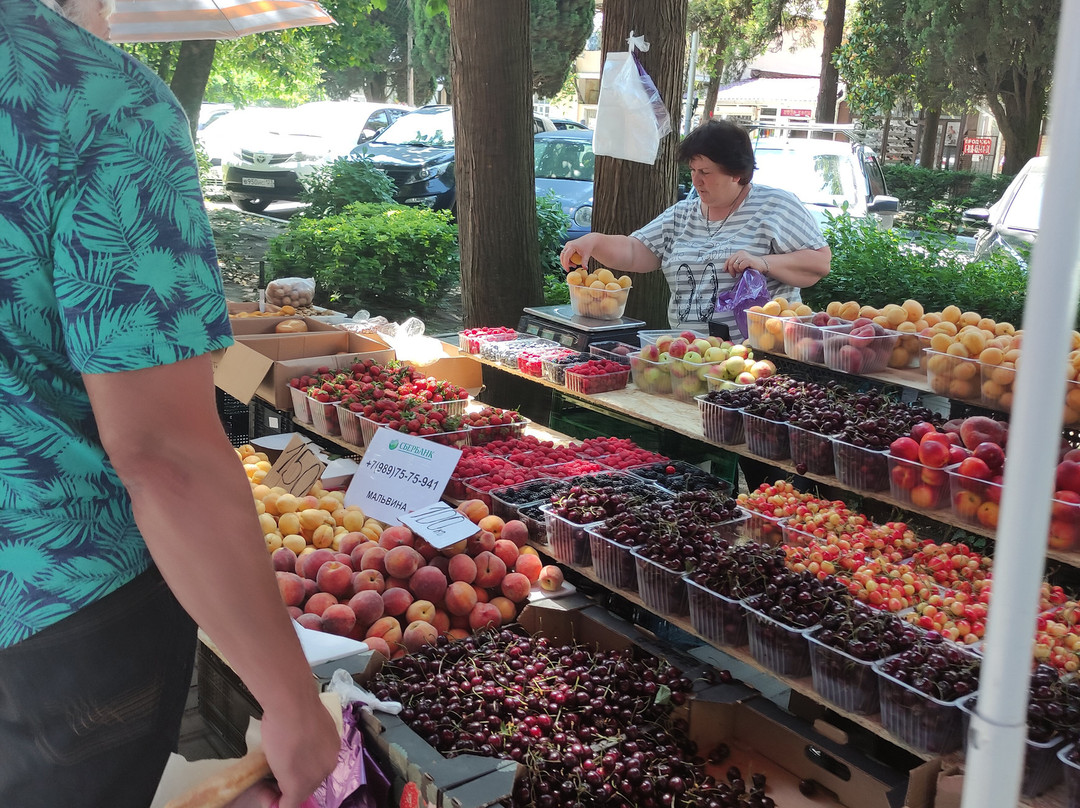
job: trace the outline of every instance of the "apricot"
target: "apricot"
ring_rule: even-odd
[[[843,304],[839,301],[830,301],[826,307],[826,313],[831,317],[838,317]]]
[[[282,534],[299,534],[301,531],[301,525],[299,515],[293,512],[281,514],[278,519],[278,526]]]
[[[277,497],[276,506],[279,513],[283,513],[296,512],[298,509],[298,502],[296,497],[292,494],[284,493]]]
[[[278,524],[272,515],[264,513],[259,516],[259,522],[261,531],[264,535],[268,533],[278,533],[279,531]]]
[[[881,313],[874,306],[864,305],[859,309],[859,317],[864,317],[868,319],[872,319]]]
[[[317,548],[331,548],[334,538],[334,532],[332,527],[324,524],[317,527],[312,531],[311,538],[312,545]]]
[[[282,537],[276,533],[269,533],[264,535],[264,539],[267,550],[272,553],[282,547]]]

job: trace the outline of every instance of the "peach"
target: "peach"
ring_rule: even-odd
[[[373,637],[382,638],[388,646],[392,649],[400,643],[402,636],[402,630],[397,617],[385,616],[378,620],[368,628],[365,634],[365,641],[369,638]]]
[[[407,579],[425,562],[423,556],[410,545],[400,544],[389,550],[384,559],[384,564],[388,574],[393,577]]]
[[[516,603],[522,602],[526,600],[531,590],[532,582],[522,573],[512,572],[507,574],[501,579],[500,590],[505,597]]]
[[[517,613],[517,607],[511,599],[501,596],[493,598],[489,604],[495,606],[499,611],[501,616],[502,624],[507,624],[511,623],[516,619]]]
[[[465,639],[470,636],[469,631],[464,628],[452,628],[446,633],[449,637],[455,640]]]
[[[425,600],[415,600],[407,609],[405,613],[405,618],[407,622],[423,621],[429,623],[431,623],[437,610],[432,602]]]
[[[466,551],[471,555],[475,556],[482,552],[493,551],[496,539],[495,535],[489,531],[482,530],[467,539]]]
[[[469,618],[467,613],[463,615],[449,614],[450,627],[449,634],[457,630],[469,631]]]
[[[304,613],[300,607],[296,606],[287,606],[287,612],[292,620],[297,620]]]
[[[334,595],[324,592],[317,592],[308,599],[305,605],[304,609],[306,613],[319,615],[320,617],[329,606],[337,604],[338,600]]]
[[[490,515],[483,518],[477,523],[481,530],[486,530],[494,534],[497,540],[498,539],[505,523],[500,516]]]
[[[275,571],[289,572],[294,574],[296,567],[297,554],[288,547],[280,547],[273,551],[271,557],[272,565]]]
[[[364,554],[370,549],[378,547],[377,543],[373,542],[369,540],[365,540],[354,547],[350,552],[350,556],[354,570],[358,570],[362,568],[362,559]]]
[[[315,580],[308,578],[302,578],[302,580],[305,592],[305,599],[309,598],[319,591],[318,586]]]
[[[318,571],[322,565],[328,562],[333,561],[334,555],[333,551],[328,549],[316,549],[315,551],[297,558],[301,568],[297,570],[302,576],[316,581]]]
[[[543,564],[539,557],[534,554],[520,554],[514,564],[513,571],[525,575],[532,584],[537,581]]]
[[[517,545],[506,539],[501,538],[496,540],[494,548],[492,552],[504,562],[506,569],[512,570],[519,554]]]
[[[349,554],[358,546],[368,541],[367,537],[363,534],[357,531],[348,532],[341,536],[338,543],[338,551],[342,553]]]
[[[427,565],[439,569],[445,576],[449,577],[449,567],[450,557],[439,555],[429,561]]]
[[[450,580],[455,582],[459,581],[467,583],[472,583],[475,579],[477,572],[476,562],[469,555],[458,555],[453,557],[449,560],[448,573]]]
[[[316,577],[316,581],[321,591],[331,594],[339,598],[343,596],[351,589],[352,569],[347,565],[334,561],[329,561],[319,568]]]
[[[562,587],[564,580],[564,576],[561,568],[555,565],[548,565],[543,567],[538,578],[539,586],[546,591],[556,591]]]
[[[409,589],[407,578],[398,578],[388,575],[385,577],[386,583],[386,589],[394,588]]]
[[[530,555],[539,556],[538,551],[533,547],[527,545],[519,548],[519,555]]]
[[[351,558],[349,554],[339,552],[335,552],[334,560],[345,565],[349,567],[351,572],[353,570],[353,566]]]
[[[446,575],[438,568],[431,565],[419,568],[409,579],[409,588],[417,599],[427,600],[436,603],[442,599],[447,589],[448,583]]]
[[[503,527],[500,535],[500,539],[511,541],[518,547],[522,547],[526,544],[529,536],[528,529],[524,522],[515,519],[506,522]]]
[[[481,500],[477,499],[468,499],[463,501],[457,506],[457,510],[473,522],[478,524],[480,520],[487,517],[490,513],[488,506]]]
[[[357,622],[355,613],[348,605],[339,603],[330,606],[322,613],[323,628],[325,632],[341,636],[347,636],[353,629]]]
[[[487,589],[480,587],[473,583],[472,587],[477,597],[478,602],[485,603],[490,601],[491,597]]]
[[[452,615],[467,615],[478,602],[476,592],[472,585],[465,582],[457,581],[450,584],[445,595],[445,602],[446,610]]]
[[[381,594],[384,604],[385,614],[393,616],[400,616],[405,614],[407,610],[414,600],[413,595],[406,589],[396,587],[387,589]]]
[[[503,560],[491,552],[485,551],[476,556],[477,575],[474,584],[482,588],[495,587],[499,584],[506,573],[506,565]]]
[[[389,659],[391,655],[391,651],[387,642],[382,637],[362,637],[361,639],[367,644],[370,649],[381,654],[386,658]]]
[[[316,631],[323,631],[323,622],[321,616],[309,613],[304,613],[297,618],[297,622],[304,628]]]
[[[413,533],[408,527],[401,525],[396,525],[385,529],[380,536],[379,541],[379,546],[389,549],[399,546],[407,546],[412,547],[415,543],[415,538]]]
[[[373,590],[366,590],[357,593],[350,599],[347,605],[353,610],[357,622],[365,627],[371,625],[385,615],[385,605],[381,594]]]
[[[276,575],[278,586],[282,599],[286,606],[299,607],[304,603],[306,594],[303,581],[300,577],[294,573],[285,571],[276,571]]]
[[[452,557],[466,552],[468,545],[468,539],[463,539],[441,549],[439,557]]]
[[[425,645],[430,645],[435,643],[438,637],[438,631],[431,623],[421,620],[416,620],[409,623],[403,633],[402,642],[409,653],[417,651]]]
[[[374,569],[382,573],[385,577],[387,573],[384,560],[388,550],[385,548],[377,546],[370,549],[365,552],[361,560],[360,569],[365,570],[370,569]]]
[[[352,583],[353,591],[357,593],[366,590],[374,590],[381,594],[386,589],[383,575],[378,570],[361,570],[353,574],[352,579]]]
[[[436,609],[433,617],[431,621],[432,625],[436,628],[439,634],[446,634],[450,628],[450,617],[449,613],[442,609]]]
[[[498,608],[490,603],[477,603],[469,613],[469,622],[470,628],[474,631],[484,628],[493,628],[501,626],[502,616]]]
[[[430,562],[431,560],[439,555],[439,550],[425,540],[418,538],[414,548],[419,552],[426,562]]]

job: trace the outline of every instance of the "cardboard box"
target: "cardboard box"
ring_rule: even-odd
[[[290,320],[300,320],[306,324],[309,332],[322,331],[340,331],[329,318],[302,316],[278,316],[274,317],[255,317],[241,318],[231,317],[230,322],[234,336],[270,335],[277,334],[276,329],[282,322]]]
[[[441,346],[448,356],[425,365],[418,365],[402,356],[403,361],[411,365],[424,374],[442,380],[448,381],[466,389],[472,397],[477,397],[483,388],[482,373],[482,365],[469,356],[460,352],[457,347],[442,341]]]
[[[269,303],[264,304],[264,308],[260,310],[260,304],[257,302],[241,302],[227,301],[227,309],[230,317],[243,313],[249,313],[263,311],[275,312],[280,310],[280,307]]]
[[[394,358],[394,352],[380,341],[330,327],[306,333],[239,336],[234,345],[214,354],[214,379],[217,386],[240,401],[247,402],[257,395],[279,410],[290,410],[292,401],[288,388],[289,380],[324,366],[341,370],[359,359],[373,359],[382,363]]]

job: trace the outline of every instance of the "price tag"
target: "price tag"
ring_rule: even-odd
[[[400,517],[401,522],[437,549],[442,549],[476,534],[479,529],[475,523],[442,501]]]
[[[295,496],[306,496],[313,486],[321,477],[326,466],[310,449],[306,440],[301,435],[296,433],[261,482],[269,487],[282,487]]]
[[[383,522],[393,523],[406,514],[438,502],[447,482],[461,455],[458,449],[379,427],[367,448],[345,496],[345,505],[359,505],[365,513]]]

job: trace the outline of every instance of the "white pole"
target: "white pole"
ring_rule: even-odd
[[[1026,733],[1026,711],[1038,590],[1043,571],[1053,485],[1062,420],[1069,336],[1076,314],[1080,260],[1080,217],[1075,192],[1080,173],[1080,151],[1075,146],[1075,133],[1080,130],[1080,48],[1074,46],[1080,36],[1080,2],[1063,2],[1049,108],[1050,152],[1041,212],[1039,238],[1033,253],[1024,314],[1023,359],[1018,368],[994,561],[994,589],[988,619],[985,652],[981,672],[977,711],[970,724],[962,808],[1016,805],[1019,797]]]
[[[689,58],[689,65],[686,94],[686,101],[682,131],[684,135],[689,132],[693,113],[696,81],[696,64],[699,41],[699,33],[696,29],[692,34]]]

